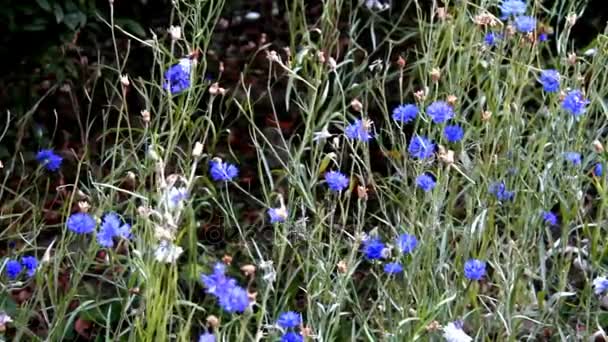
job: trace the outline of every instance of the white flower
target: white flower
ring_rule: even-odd
[[[7,314],[3,311],[1,312],[0,313],[0,325],[5,325],[8,323],[9,323],[13,322],[12,318]]]
[[[183,248],[175,245],[165,240],[162,240],[157,247],[154,253],[155,258],[158,262],[169,263],[174,263],[179,257],[183,252]]]
[[[443,337],[449,342],[469,342],[473,339],[468,335],[461,329],[460,324],[453,322],[449,322],[447,326],[443,328]]]
[[[178,40],[181,38],[181,27],[177,26],[171,26],[168,30],[169,33],[173,41]]]
[[[163,202],[166,208],[173,210],[181,206],[184,200],[186,200],[189,196],[187,188],[183,187],[175,188],[177,187],[172,187],[164,193],[163,198]]]
[[[365,3],[365,5],[368,9],[373,10],[383,11],[389,8],[390,8],[390,4],[386,3],[386,4],[378,0],[366,0]]]
[[[596,295],[600,295],[604,293],[608,290],[608,278],[606,277],[597,277],[593,280],[593,284],[594,292]]]
[[[313,133],[313,141],[317,141],[323,139],[325,139],[333,136],[329,133],[327,129],[327,127],[325,127],[322,131],[316,132]]]

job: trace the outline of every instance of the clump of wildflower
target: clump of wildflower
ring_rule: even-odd
[[[249,298],[246,290],[240,286],[236,284],[236,280],[225,275],[225,265],[218,263],[214,267],[213,271],[210,275],[201,274],[201,279],[207,293],[215,296],[218,300],[221,307],[226,311],[232,313],[236,312],[243,313],[249,306]]]
[[[112,248],[114,245],[114,238],[120,238],[128,239],[132,236],[130,232],[131,226],[128,224],[123,224],[119,216],[115,213],[109,213],[104,216],[102,224],[100,229],[97,235],[97,241],[100,246],[108,248]]]
[[[164,88],[172,94],[177,94],[190,87],[190,76],[191,72],[192,62],[189,58],[183,58],[179,60],[179,63],[172,66],[166,71],[165,75],[165,79]]]
[[[380,259],[384,257],[384,250],[386,247],[384,243],[378,238],[369,238],[363,242],[363,251],[367,259],[372,260],[376,260]]]
[[[500,201],[509,201],[513,200],[514,196],[514,192],[512,191],[508,191],[504,182],[502,181],[500,182],[496,182],[491,184],[489,188],[489,192],[495,196]]]
[[[199,336],[198,342],[215,342],[216,340],[215,336],[213,334],[209,333],[204,333]]]
[[[325,174],[325,179],[327,183],[330,190],[334,192],[338,192],[343,190],[347,188],[349,184],[349,179],[342,173],[338,171],[330,171]]]
[[[417,247],[418,243],[418,242],[417,238],[413,235],[407,233],[403,233],[396,238],[395,243],[396,247],[402,252],[400,253],[407,254],[413,252],[413,250]]]
[[[433,190],[436,185],[436,183],[434,179],[429,175],[425,173],[420,175],[416,178],[416,185],[421,189],[426,192]]]
[[[221,161],[218,157],[210,162],[210,172],[211,176],[214,181],[230,181],[238,176],[239,171],[235,165],[230,163]]]
[[[581,91],[579,90],[572,90],[567,93],[562,102],[562,108],[572,115],[576,117],[582,115],[586,109],[586,105],[590,103],[589,100],[585,99]]]
[[[601,162],[597,162],[594,166],[593,171],[594,176],[598,177],[602,177],[603,173],[603,165]]]
[[[39,262],[38,261],[36,257],[32,256],[26,256],[22,257],[21,262],[21,263],[24,268],[25,268],[27,276],[29,277],[33,277],[38,267]]]
[[[49,171],[57,171],[60,167],[62,163],[63,158],[57,154],[51,149],[42,149],[37,153],[36,158],[37,162],[39,163]]]
[[[469,342],[473,340],[470,336],[465,333],[462,328],[462,322],[458,321],[454,321],[456,322],[451,322],[446,325],[443,329],[443,336],[447,342]]]
[[[608,278],[604,276],[600,276],[602,277],[597,277],[593,280],[592,284],[594,289],[594,293],[597,295],[603,295],[607,290],[608,292]]]
[[[96,225],[97,225],[95,220],[90,214],[81,212],[77,213],[71,214],[66,223],[68,229],[77,234],[87,234],[92,233],[95,229]]]
[[[16,260],[9,260],[6,264],[5,272],[6,272],[7,277],[11,280],[13,280],[17,278],[22,271],[23,267],[22,267],[21,263]]]
[[[366,119],[360,120],[362,119],[356,119],[352,124],[348,125],[345,129],[345,135],[349,138],[354,140],[358,140],[364,142],[368,142],[373,137],[370,133],[372,122]]]
[[[281,313],[277,321],[277,324],[281,327],[285,329],[295,328],[301,325],[302,323],[302,319],[301,314],[293,311],[286,311],[288,312]]]
[[[282,336],[280,341],[283,342],[303,342],[304,340],[303,336],[299,333],[295,332],[287,332]]]
[[[413,104],[403,104],[393,109],[392,116],[392,120],[399,121],[404,123],[408,123],[414,121],[417,116],[419,111],[417,106]]]
[[[464,131],[460,126],[456,125],[449,125],[444,128],[444,135],[447,141],[453,143],[460,141],[464,136]]]
[[[544,211],[542,214],[543,222],[551,226],[557,226],[558,222],[558,218],[557,215],[550,211]]]
[[[431,118],[434,123],[442,123],[454,117],[453,107],[444,101],[436,101],[427,106],[426,112]]]
[[[576,152],[565,152],[563,155],[565,160],[572,164],[574,166],[580,166],[582,162],[582,157],[580,153]]]
[[[435,148],[435,144],[433,144],[427,137],[417,135],[412,138],[408,147],[408,153],[414,157],[420,159],[426,159],[432,156],[434,152]]]
[[[403,272],[403,267],[400,263],[394,262],[392,263],[388,263],[384,265],[384,272],[388,274],[399,274]]]
[[[514,21],[516,29],[521,33],[529,33],[534,31],[536,27],[536,20],[534,17],[528,16],[517,16]]]
[[[464,267],[464,273],[465,277],[471,280],[481,280],[485,276],[486,270],[486,262],[476,259],[471,259],[466,261]]]
[[[523,15],[526,11],[526,5],[524,1],[520,0],[503,0],[499,7],[501,11],[501,19],[506,19],[511,16],[518,16]]]
[[[540,75],[539,79],[539,83],[543,86],[544,91],[549,92],[558,92],[560,85],[560,75],[557,70],[551,69],[543,70]]]

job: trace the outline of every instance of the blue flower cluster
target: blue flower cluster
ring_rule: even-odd
[[[362,247],[362,251],[367,260],[380,260],[386,258],[389,247],[380,239],[376,237],[369,237],[363,241]],[[394,241],[394,246],[401,254],[405,255],[413,252],[418,245],[418,241],[414,235],[405,233],[398,236]],[[397,262],[389,262],[384,265],[384,272],[393,275],[403,273],[403,267],[401,263]]]
[[[172,66],[166,71],[165,75],[165,79],[164,88],[172,94],[177,94],[185,90],[190,87],[191,81],[191,77],[192,61],[188,58],[181,58],[178,63]]]
[[[489,192],[495,196],[499,201],[504,201],[502,202],[514,200],[514,197],[515,193],[512,191],[507,190],[505,183],[502,181],[498,182],[496,182],[491,184],[489,188]]]
[[[235,165],[230,163],[225,162],[215,159],[210,162],[210,173],[213,180],[217,182],[222,181],[230,181],[234,179],[234,178],[238,176],[239,171]]]
[[[403,104],[393,109],[392,118],[393,120],[405,123],[411,122],[415,120],[417,116],[419,111],[418,107],[414,104]]]
[[[547,92],[558,92],[560,85],[560,75],[557,70],[551,69],[543,70],[540,75],[539,81],[542,85],[544,90]]]
[[[23,256],[20,261],[11,259],[6,262],[5,272],[7,276],[10,280],[16,280],[25,268],[27,277],[30,278],[34,276],[37,269],[39,263],[36,257],[32,256]]]
[[[423,136],[415,135],[411,140],[408,149],[408,153],[413,157],[419,159],[425,159],[430,158],[433,154],[435,150],[435,144],[427,138]]]
[[[330,171],[325,174],[325,180],[329,188],[333,192],[339,192],[347,188],[349,184],[349,179],[342,173],[338,171]]]
[[[433,177],[426,173],[419,175],[416,179],[416,185],[425,192],[428,192],[434,189],[436,185],[435,179]]]
[[[97,243],[102,247],[109,248],[114,247],[114,240],[118,238],[127,239],[131,239],[131,224],[123,223],[120,217],[115,212],[110,212],[104,216],[99,230],[96,236]],[[66,223],[67,228],[71,231],[77,234],[89,234],[95,231],[97,224],[95,218],[88,213],[80,212],[70,215]]]
[[[562,108],[567,112],[573,116],[577,117],[581,115],[586,111],[586,106],[591,102],[584,98],[582,91],[578,90],[572,90],[567,93],[562,102]]]
[[[207,293],[216,297],[220,306],[226,311],[230,313],[243,313],[249,306],[249,300],[247,292],[243,287],[237,285],[236,280],[226,275],[226,266],[221,263],[216,263],[211,274],[206,275],[204,274],[200,276]]]
[[[509,18],[514,18],[515,29],[521,33],[529,33],[533,32],[536,28],[536,19],[533,17],[524,15],[527,9],[525,2],[521,0],[503,0],[499,8],[501,11],[501,19],[505,20]]]
[[[299,328],[302,324],[302,317],[299,313],[292,311],[288,311],[280,314],[276,324],[286,331],[281,338],[281,341],[288,342],[300,342],[304,341],[303,336],[299,333],[291,329]]]
[[[50,149],[42,149],[37,153],[36,158],[37,162],[49,171],[53,172],[59,170],[63,161],[63,158]]]
[[[358,140],[363,142],[367,142],[373,138],[372,134],[370,132],[372,123],[368,120],[364,119],[356,119],[352,124],[348,125],[345,129],[345,135],[349,138],[354,140]]]
[[[485,276],[486,272],[486,262],[476,259],[471,259],[466,261],[464,267],[464,273],[465,277],[471,280],[481,280]]]
[[[542,216],[544,223],[550,226],[557,226],[558,224],[558,219],[557,215],[550,211],[546,211],[542,213]]]

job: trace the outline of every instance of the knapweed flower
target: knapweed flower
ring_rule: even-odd
[[[388,274],[400,274],[402,271],[403,273],[403,267],[400,263],[394,262],[392,263],[388,263],[384,265],[384,272]]]
[[[32,256],[25,256],[21,258],[21,263],[26,270],[26,273],[28,277],[30,277],[34,276],[38,266],[38,261],[36,257]]]
[[[369,238],[363,242],[363,252],[366,258],[370,260],[376,260],[380,259],[384,257],[384,250],[386,246],[379,238]]]
[[[189,198],[189,194],[186,187],[172,187],[163,193],[163,201],[165,205],[169,210],[173,210],[179,207],[183,202]]]
[[[577,117],[583,114],[586,109],[586,105],[590,103],[589,100],[585,99],[582,92],[579,90],[572,90],[567,93],[562,102],[562,107],[565,111],[574,116]]]
[[[62,163],[63,158],[55,153],[52,149],[43,149],[38,152],[36,156],[37,162],[50,171],[57,171],[60,167]]]
[[[215,342],[216,340],[215,335],[214,335],[210,333],[204,333],[199,336],[198,342]]]
[[[300,334],[296,332],[287,332],[282,336],[280,341],[283,342],[303,342],[304,340],[303,336]]]
[[[413,104],[404,104],[397,107],[393,109],[392,116],[392,120],[399,121],[404,123],[408,123],[413,121],[417,117],[419,110],[417,106]]]
[[[211,176],[214,181],[229,181],[237,177],[239,172],[236,166],[230,163],[224,162],[218,159],[215,159],[210,162],[210,172]]]
[[[330,171],[325,174],[325,179],[327,183],[330,190],[334,192],[338,192],[343,190],[347,188],[349,184],[349,179],[342,173],[338,171]]]
[[[164,88],[172,94],[177,94],[190,87],[190,76],[191,72],[192,62],[189,58],[183,58],[179,60],[179,63],[172,66],[166,71],[165,76],[165,81]]]
[[[423,136],[416,135],[412,138],[408,147],[408,153],[415,158],[421,159],[425,159],[430,157],[434,154],[435,146],[430,140]]]
[[[543,222],[551,226],[557,226],[558,222],[558,218],[557,215],[550,211],[544,211],[542,214]]]
[[[302,319],[301,314],[293,311],[286,311],[288,312],[281,313],[277,321],[277,324],[281,327],[285,329],[294,328],[300,326],[302,323]]]
[[[539,83],[543,86],[544,91],[549,92],[558,92],[560,85],[560,75],[557,70],[551,69],[543,70],[540,75],[539,79]]]
[[[417,247],[418,243],[418,242],[417,238],[413,235],[405,233],[403,233],[396,238],[395,243],[396,247],[404,254],[406,254],[410,253]]]
[[[491,184],[489,188],[489,192],[495,196],[500,201],[509,201],[513,200],[514,196],[514,192],[512,191],[508,191],[504,182],[500,181],[502,182],[496,182]]]
[[[453,143],[460,141],[464,136],[464,131],[460,126],[456,125],[449,125],[444,128],[444,135],[447,141]]]
[[[603,276],[601,277],[597,277],[593,280],[592,285],[593,283],[594,293],[597,295],[603,295],[607,290],[608,292],[608,278]]]
[[[282,206],[278,208],[272,208],[268,209],[268,214],[270,218],[270,223],[277,223],[284,222],[287,218],[289,214],[288,213],[287,209],[283,206]]]
[[[166,263],[175,263],[180,256],[183,252],[183,248],[172,243],[166,240],[161,240],[157,246],[154,252],[155,260],[159,262]]]
[[[370,134],[372,122],[367,119],[356,119],[352,124],[348,125],[345,129],[345,135],[349,138],[354,140],[358,140],[363,142],[367,142],[372,139],[372,135]]]
[[[420,175],[416,178],[416,186],[426,192],[433,190],[436,185],[436,183],[433,177],[429,176],[429,175],[425,173]]]
[[[68,229],[77,234],[87,234],[92,233],[95,229],[96,225],[96,221],[90,214],[86,213],[79,212],[71,215],[68,219],[66,224]]]
[[[464,273],[465,277],[471,280],[481,280],[484,276],[486,272],[486,262],[476,259],[471,259],[466,261],[464,267]]]
[[[526,5],[524,1],[520,0],[503,0],[499,7],[501,11],[501,19],[505,19],[511,16],[516,16],[523,15],[526,11]]]
[[[536,27],[536,20],[534,17],[528,16],[520,16],[516,17],[514,22],[516,28],[518,32],[523,33],[529,33],[534,31]]]
[[[599,162],[594,165],[593,172],[594,176],[598,177],[602,177],[603,173],[603,164],[600,162]]]
[[[5,269],[7,277],[11,280],[13,280],[17,278],[22,271],[22,267],[21,263],[16,260],[10,260],[6,263],[6,267]]]
[[[582,157],[580,153],[576,152],[564,152],[563,155],[565,160],[572,164],[574,166],[580,166],[582,162]]]
[[[109,213],[104,216],[102,224],[100,229],[97,235],[97,241],[100,246],[108,248],[112,248],[114,245],[114,238],[121,238],[128,239],[132,236],[130,232],[131,226],[128,224],[123,224],[119,216],[115,213]]]
[[[462,323],[458,321],[454,322],[449,322],[443,329],[443,336],[447,342],[469,342],[474,340],[462,330]]]
[[[454,111],[451,105],[444,101],[436,101],[427,106],[426,112],[431,118],[434,123],[442,123],[454,117]]]
[[[246,290],[240,286],[236,285],[225,290],[223,295],[219,297],[219,305],[226,311],[230,313],[241,313],[245,311],[249,306],[249,298]]]

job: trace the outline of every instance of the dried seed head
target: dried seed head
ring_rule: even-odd
[[[172,40],[175,41],[181,39],[181,27],[177,26],[170,26],[170,27],[168,30]]]
[[[434,320],[426,326],[426,331],[429,332],[435,332],[441,329],[441,326],[438,321]]]
[[[357,112],[361,112],[363,108],[363,106],[361,102],[357,99],[356,98],[352,100],[350,104],[352,109]]]
[[[312,330],[313,329],[308,326],[302,326],[301,329],[301,335],[306,338],[307,337],[311,337],[313,335]]]
[[[492,112],[487,110],[486,110],[481,113],[481,120],[485,122],[490,120],[492,116]]]
[[[233,259],[230,255],[227,254],[223,256],[222,260],[224,264],[229,265],[231,264]]]
[[[567,63],[570,65],[575,65],[577,61],[577,57],[576,53],[572,52],[567,54]]]
[[[141,111],[141,116],[143,121],[147,124],[149,123],[151,118],[150,116],[150,112],[146,109],[145,109]]]
[[[441,72],[439,68],[433,68],[430,73],[432,81],[434,82],[438,82],[440,80],[441,76]]]
[[[438,149],[438,157],[440,161],[448,165],[450,165],[454,163],[454,151],[450,150],[446,150],[444,146],[440,145]]]
[[[575,25],[577,20],[577,16],[576,13],[571,13],[566,16],[566,23],[571,27]]]
[[[443,20],[447,19],[449,15],[448,14],[447,9],[444,7],[438,7],[436,10],[437,17],[441,20],[443,21]]]
[[[209,92],[210,94],[215,96],[218,95],[225,95],[226,91],[227,90],[219,86],[219,83],[215,82],[209,88]]]
[[[202,154],[203,148],[203,144],[197,141],[195,144],[195,145],[192,152],[193,157],[197,158],[201,156]]]
[[[78,204],[79,210],[84,213],[86,213],[88,212],[90,208],[90,204],[86,201],[79,201]]]
[[[267,52],[266,56],[269,61],[273,62],[280,63],[280,58],[276,51],[272,50],[268,52]]]
[[[358,187],[357,185],[357,195],[359,199],[366,200],[368,199],[368,189],[367,187],[363,185],[359,185]]]
[[[246,275],[244,276],[250,276],[254,275],[256,271],[256,266],[254,265],[248,264],[246,265],[245,265],[240,268],[243,273]]]
[[[317,52],[317,56],[318,58],[320,63],[323,64],[326,62],[325,53],[323,51],[319,51]]]
[[[257,297],[258,292],[249,292],[248,290],[247,296],[248,294],[248,298],[250,302],[255,302]]]
[[[337,68],[337,64],[336,60],[332,57],[329,57],[328,62],[328,64],[331,70],[335,70]]]
[[[426,96],[426,91],[423,89],[417,90],[414,94],[415,99],[420,102],[425,100],[427,95]]]
[[[483,27],[487,26],[494,27],[498,25],[498,21],[494,16],[487,12],[486,12],[479,14],[474,17],[473,20],[475,24]]]
[[[337,264],[337,269],[339,273],[346,273],[348,271],[348,267],[346,261],[344,260],[340,260]]]
[[[450,94],[450,95],[447,96],[447,103],[453,106],[455,105],[458,99],[455,95]]]
[[[125,87],[128,87],[130,85],[130,81],[129,80],[128,75],[122,75],[120,76],[120,80],[121,84]]]
[[[403,69],[406,65],[406,60],[401,56],[399,56],[397,62],[397,66],[398,64],[399,68]]]
[[[604,152],[604,148],[602,143],[598,140],[597,139],[592,142],[594,148],[596,152],[597,153],[602,153]]]
[[[219,318],[214,315],[209,315],[206,319],[207,324],[214,329],[216,329],[220,326],[220,322]]]
[[[151,213],[151,209],[143,206],[139,206],[137,209],[138,215],[142,216],[143,217],[148,217]]]

